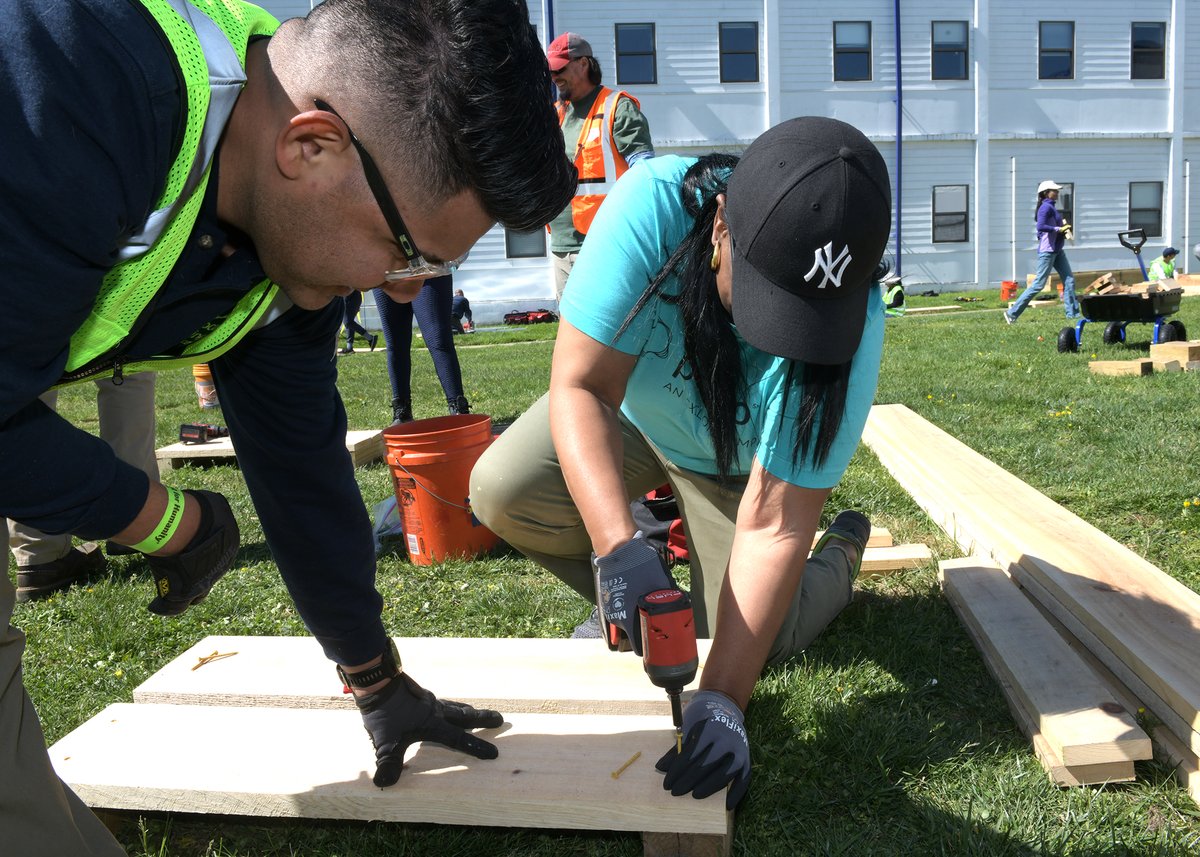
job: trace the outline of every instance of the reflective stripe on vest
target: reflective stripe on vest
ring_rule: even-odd
[[[613,133],[616,106],[619,98],[624,97],[640,108],[638,100],[624,91],[612,91],[602,85],[580,132],[574,161],[579,175],[578,191],[587,191],[574,197],[571,204],[573,224],[578,233],[586,234],[606,194],[610,192],[617,179],[627,171],[629,166],[614,144]],[[559,106],[560,126],[565,116],[566,104]]]
[[[116,252],[120,262],[107,272],[90,315],[72,337],[63,383],[105,376],[120,366],[119,357],[113,357],[141,322],[178,259],[194,227],[205,193],[217,145],[246,79],[243,63],[250,36],[273,33],[279,23],[259,7],[236,0],[140,0],[171,44],[184,80],[187,112],[184,133],[155,210]],[[278,288],[265,279],[245,295],[228,315],[193,335],[179,357],[156,358],[125,367],[127,371],[183,365],[210,359],[232,346],[269,307]]]

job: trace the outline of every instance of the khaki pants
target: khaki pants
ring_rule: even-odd
[[[15,600],[14,586],[6,573],[0,581],[0,853],[23,857],[122,857],[127,853],[88,807],[61,781],[53,769],[46,748],[45,739],[32,703],[24,688],[21,676],[21,659],[25,642],[25,634],[11,624]]]
[[[551,255],[553,262],[555,281],[555,296],[557,301],[561,301],[569,275],[578,256],[578,252],[561,253],[554,250]]]
[[[155,372],[144,372],[126,376],[121,385],[114,385],[109,378],[96,381],[100,437],[112,447],[118,458],[144,471],[155,482],[160,481],[155,451],[155,414],[154,410]],[[7,526],[9,545],[18,566],[25,567],[52,562],[66,556],[72,548],[72,538],[69,534],[51,535],[10,520]],[[41,397],[43,402],[53,410],[57,405],[57,391],[49,391]]]
[[[476,463],[470,478],[471,507],[478,518],[506,542],[556,575],[591,603],[595,600],[590,541],[579,513],[567,489],[551,439],[549,425],[549,397],[547,393],[498,438]],[[640,432],[621,417],[627,503],[668,482],[673,489],[688,540],[690,587],[698,635],[706,639],[713,634],[718,600],[732,546],[738,507],[746,480],[735,481],[723,490],[713,477],[680,468],[667,460]],[[815,639],[852,599],[852,567],[842,550],[828,550],[807,560],[800,590],[773,645],[769,659],[772,663],[800,652]]]

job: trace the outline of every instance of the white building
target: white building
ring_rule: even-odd
[[[909,288],[988,288],[1033,272],[1037,254],[1033,222],[1037,184],[1048,177],[1065,186],[1059,204],[1075,227],[1068,254],[1076,271],[1137,267],[1132,254],[1118,243],[1117,232],[1141,225],[1148,234],[1146,264],[1169,243],[1181,249],[1184,265],[1195,265],[1188,248],[1200,238],[1189,163],[1200,154],[1200,52],[1190,59],[1183,46],[1200,42],[1200,0],[1061,0],[1054,4],[1024,0],[843,0],[837,3],[787,0],[530,0],[531,19],[544,43],[568,29],[591,42],[608,86],[625,88],[639,98],[659,154],[738,150],[778,121],[805,114],[829,115],[856,125],[880,147],[892,175],[894,211],[890,254]],[[498,227],[481,240],[456,280],[480,310],[512,300],[528,308],[553,302],[552,278],[541,235],[513,236]],[[308,2],[264,2],[277,16],[304,14]]]

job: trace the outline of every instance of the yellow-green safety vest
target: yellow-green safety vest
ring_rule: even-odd
[[[177,156],[169,171],[162,194],[144,224],[118,250],[119,263],[107,272],[89,316],[72,336],[66,368],[59,385],[137,371],[169,368],[206,362],[227,351],[261,319],[278,293],[278,286],[266,279],[254,286],[225,317],[214,320],[188,339],[179,356],[163,356],[121,364],[118,352],[144,315],[152,312],[154,300],[175,265],[195,225],[220,137],[246,80],[245,65],[247,46],[252,35],[271,35],[280,24],[262,8],[240,0],[139,0],[157,23],[174,50],[186,90],[186,124]]]

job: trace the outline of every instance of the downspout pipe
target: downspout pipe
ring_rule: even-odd
[[[903,108],[901,48],[901,31],[900,0],[894,0],[895,63],[896,113],[895,146],[895,273],[898,278],[902,273],[902,164],[903,160],[902,143]]]
[[[557,36],[554,21],[554,0],[546,0],[546,23],[547,31],[545,35],[545,41],[547,48],[552,40]]]

